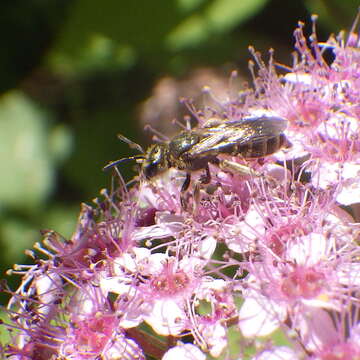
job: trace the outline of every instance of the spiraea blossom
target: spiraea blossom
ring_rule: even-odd
[[[4,351],[10,360],[47,359],[177,359],[202,360],[207,358],[267,360],[271,359],[350,360],[360,359],[360,232],[359,215],[360,193],[360,38],[355,31],[356,23],[348,35],[331,36],[326,42],[318,42],[315,30],[307,40],[300,23],[294,34],[296,51],[292,66],[277,65],[272,51],[268,62],[263,61],[260,54],[251,49],[255,61],[251,65],[253,85],[210,108],[195,109],[188,100],[187,104],[200,129],[216,119],[224,124],[239,122],[248,117],[270,119],[286,119],[285,145],[271,155],[250,160],[243,157],[240,150],[236,157],[220,153],[217,159],[231,161],[231,168],[209,163],[210,181],[205,183],[203,170],[191,172],[191,185],[184,191],[185,172],[175,166],[148,180],[140,170],[131,186],[125,186],[121,176],[121,166],[114,167],[115,185],[111,191],[103,191],[95,206],[82,205],[77,228],[69,240],[53,231],[44,231],[44,241],[28,254],[35,260],[32,266],[16,266],[12,273],[22,275],[22,285],[15,291],[2,287],[12,295],[7,309],[11,322],[5,325],[11,334],[12,342]]]

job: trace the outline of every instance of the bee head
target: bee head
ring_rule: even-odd
[[[150,146],[146,152],[144,159],[142,162],[142,171],[145,176],[148,180],[163,172],[169,168],[168,155],[168,144],[155,144]]]

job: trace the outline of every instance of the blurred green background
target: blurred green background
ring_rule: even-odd
[[[241,80],[248,77],[247,63],[250,58],[247,48],[250,44],[263,53],[266,59],[269,47],[275,48],[277,61],[288,64],[292,63],[293,32],[299,19],[307,22],[306,30],[310,31],[310,13],[319,14],[318,31],[320,40],[326,40],[329,34],[344,29],[349,29],[357,13],[358,0],[310,0],[306,1],[262,0],[99,0],[2,0],[0,19],[0,172],[1,176],[0,197],[0,278],[5,277],[5,271],[15,263],[28,262],[23,251],[41,239],[38,229],[51,228],[69,237],[74,229],[81,201],[90,203],[101,188],[110,186],[111,173],[104,173],[101,168],[109,161],[135,153],[128,146],[117,139],[116,134],[121,133],[146,147],[151,141],[151,133],[143,131],[145,122],[167,134],[173,118],[181,119],[186,110],[177,102],[181,96],[192,97],[199,105],[203,101],[202,86],[210,84],[219,95],[226,93],[231,70],[238,69]],[[130,167],[124,165],[124,177],[130,178]]]

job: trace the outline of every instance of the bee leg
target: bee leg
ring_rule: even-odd
[[[219,163],[219,167],[223,170],[229,170],[229,171],[238,173],[243,176],[254,176],[258,177],[261,176],[258,172],[245,165],[240,164],[232,161],[227,160],[223,160]]]
[[[200,187],[200,182],[196,182],[194,185],[193,194],[193,202],[192,211],[195,216],[198,212],[198,205],[200,204],[201,196],[200,191],[201,185]]]
[[[210,166],[206,165],[205,170],[205,174],[204,174],[200,177],[199,181],[195,182],[194,186],[193,187],[193,208],[192,210],[195,215],[198,213],[198,207],[200,203],[201,199],[201,194],[200,192],[203,184],[209,184],[211,180],[211,176],[209,167]]]
[[[180,201],[182,209],[186,210],[187,208],[187,201],[185,197],[186,193],[185,193],[186,191],[189,187],[191,180],[191,175],[190,173],[186,173],[186,177],[183,184],[181,188],[180,199]]]
[[[191,175],[190,173],[186,173],[186,177],[183,184],[181,188],[181,192],[185,192],[189,187],[191,179]]]
[[[205,174],[202,175],[199,180],[201,184],[206,184],[210,183],[211,179],[211,177],[210,170],[208,165],[206,165],[205,170]]]
[[[184,195],[183,194],[182,192],[180,195],[180,200],[181,208],[184,210],[188,209],[187,208],[187,202]]]

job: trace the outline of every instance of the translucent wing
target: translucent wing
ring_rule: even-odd
[[[198,129],[201,139],[197,144],[193,146],[186,152],[186,156],[190,158],[202,156],[207,156],[216,155],[222,153],[231,153],[235,147],[247,144],[252,142],[256,142],[277,136],[284,132],[287,126],[287,120],[277,117],[261,116],[263,117],[254,117],[241,120],[220,122],[216,125]]]

